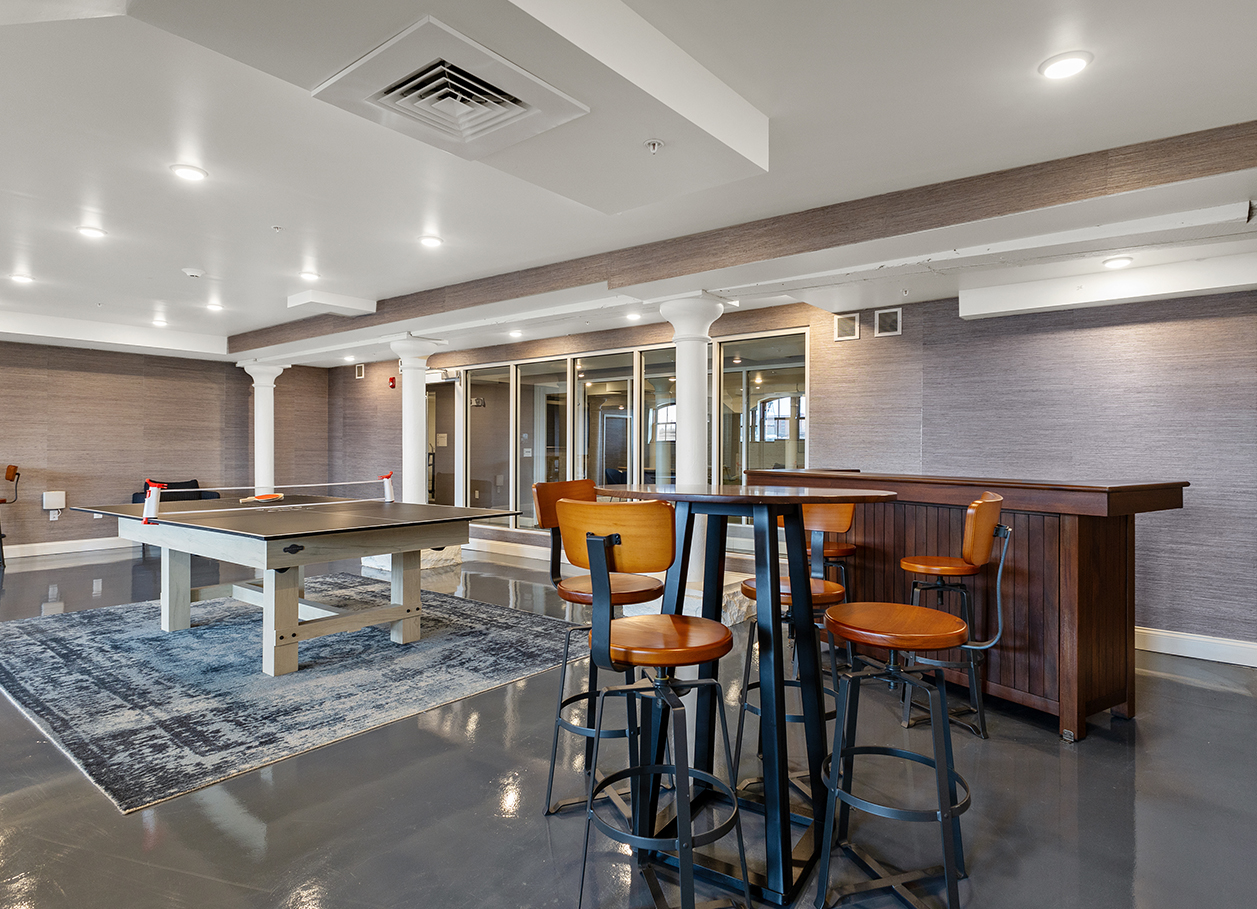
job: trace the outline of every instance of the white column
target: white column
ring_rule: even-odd
[[[706,485],[708,481],[707,445],[708,441],[708,346],[711,340],[709,333],[710,327],[723,313],[723,303],[715,297],[703,294],[666,301],[660,305],[660,314],[673,325],[676,350],[676,400],[677,412],[676,485]]]
[[[275,381],[287,366],[256,363],[238,363],[254,380],[254,474],[255,494],[274,492],[275,477],[274,398]]]
[[[428,357],[447,342],[420,338],[406,338],[390,342],[390,346],[400,359],[402,394],[402,458],[401,471],[402,479],[401,502],[427,504],[426,459],[428,444],[427,436],[426,375]]]

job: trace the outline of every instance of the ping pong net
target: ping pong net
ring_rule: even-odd
[[[202,491],[219,492],[227,502],[223,506],[201,509],[178,509],[181,515],[216,512],[247,505],[271,508],[307,508],[358,501],[395,502],[392,480],[393,471],[371,480],[346,481],[305,484],[273,485],[265,487],[251,486],[201,487]],[[167,485],[147,479],[142,522],[151,524],[161,516],[161,491]],[[286,494],[282,490],[302,490],[301,501],[285,502]],[[333,488],[337,489],[336,497],[318,501],[309,501],[313,496],[330,496]],[[381,495],[361,495],[367,492],[382,485]]]

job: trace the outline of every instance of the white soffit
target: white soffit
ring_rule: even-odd
[[[289,311],[296,310],[299,317],[303,318],[311,315],[327,313],[346,316],[353,316],[376,312],[376,301],[373,300],[314,290],[308,290],[287,297],[287,304]]]
[[[1043,312],[1236,291],[1257,288],[1257,253],[1177,262],[1098,273],[966,289],[961,287],[959,299],[960,318],[975,319],[1038,312]]]
[[[589,113],[586,106],[431,16],[425,17],[315,88],[312,96],[472,161]]]
[[[27,23],[109,17],[126,15],[128,0],[0,0],[0,26]]]
[[[620,0],[509,0],[511,2],[615,72],[731,148],[763,171],[769,170],[769,118],[763,114]]]
[[[0,313],[0,341],[51,345],[76,348],[208,359],[223,359],[227,353],[227,338],[155,327],[128,325],[62,317],[12,312]]]

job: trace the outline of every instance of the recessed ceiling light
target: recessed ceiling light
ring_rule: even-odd
[[[166,320],[161,318],[155,318],[152,323],[156,327],[165,327],[167,324]]]
[[[207,305],[207,309],[211,311],[220,311],[224,308],[220,303],[212,302]]]
[[[318,273],[311,271],[302,271],[299,276],[304,280],[313,282],[319,280],[320,276]]]
[[[31,276],[24,274],[13,274],[9,276],[13,282],[26,284],[27,283],[32,283],[33,280]]]
[[[632,312],[627,314],[627,319],[630,321],[636,321],[641,319],[641,313]]]
[[[418,241],[423,245],[427,247],[433,248],[441,246],[443,242],[442,238],[434,235],[426,235],[418,238]]]
[[[1046,60],[1039,66],[1039,72],[1048,79],[1063,79],[1077,74],[1087,67],[1094,59],[1092,54],[1084,51],[1074,51],[1057,55]]]
[[[99,227],[84,225],[77,228],[78,232],[85,237],[96,238],[101,238],[106,236],[107,232]]]
[[[353,362],[355,361],[355,357],[351,355],[349,355],[344,357],[345,362]]]
[[[1129,256],[1116,256],[1105,259],[1102,264],[1107,268],[1112,269],[1118,269],[1127,267],[1133,264],[1133,258]]]
[[[206,171],[198,167],[185,164],[177,164],[169,166],[173,173],[184,180],[193,181],[202,181],[209,175]]]
[[[739,364],[742,362],[742,358],[738,357],[734,357],[731,362],[735,364]]]
[[[509,333],[510,337],[514,338],[518,338],[522,337],[523,332],[520,330],[514,330]]]

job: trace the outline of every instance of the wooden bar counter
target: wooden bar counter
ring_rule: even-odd
[[[911,577],[899,568],[899,559],[910,554],[960,555],[965,507],[987,489],[1004,497],[1002,521],[1013,528],[1003,586],[1005,629],[1001,642],[989,654],[983,692],[1059,716],[1060,733],[1067,742],[1084,738],[1087,717],[1105,709],[1127,719],[1135,715],[1134,613],[1135,595],[1135,514],[1183,507],[1184,481],[1107,486],[1001,479],[934,477],[812,469],[808,470],[746,470],[747,484],[880,489],[898,493],[894,502],[858,504],[848,540],[858,545],[851,585],[858,600],[911,602]],[[994,566],[975,579],[976,638],[990,637],[995,627]],[[949,672],[949,679],[966,685],[964,674]],[[948,596],[947,609],[958,610],[957,597]]]

